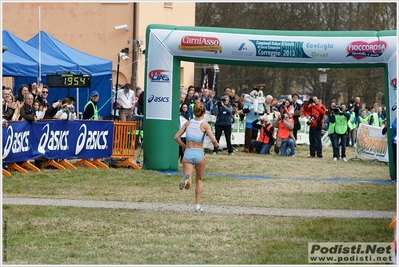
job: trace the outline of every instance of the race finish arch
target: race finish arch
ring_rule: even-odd
[[[385,75],[385,96],[390,110],[387,114],[389,126],[396,117],[396,107],[397,103],[396,92],[397,67],[396,63],[397,51],[397,37],[396,30],[386,31],[276,31],[224,28],[177,26],[152,24],[147,27],[146,38],[146,54],[143,128],[145,132],[143,169],[163,171],[178,169],[178,146],[173,138],[179,127],[180,71],[180,65],[181,61],[217,64],[267,67],[312,68],[375,68],[380,67],[384,69]],[[392,159],[392,148],[388,145],[390,159]],[[393,175],[393,167],[390,163],[390,174]],[[389,130],[389,137],[389,141],[392,134]]]

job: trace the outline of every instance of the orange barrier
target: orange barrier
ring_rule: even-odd
[[[82,164],[90,168],[97,169],[97,166],[101,167],[105,169],[109,169],[109,167],[104,163],[99,160],[99,159],[96,158],[91,161],[89,161],[86,159],[82,159],[72,164],[73,166],[77,166]]]
[[[46,167],[44,168],[51,166],[56,168],[60,170],[66,170],[64,166],[63,166],[58,162],[53,159],[52,159],[48,161],[44,163],[43,162],[43,167]]]
[[[27,174],[28,173],[26,169],[22,168],[24,167],[33,170],[35,172],[41,172],[39,168],[32,164],[28,161],[24,161],[19,165],[16,163],[15,162],[8,165],[8,167],[10,171],[13,170],[19,171],[19,172]]]
[[[82,164],[87,167],[95,169],[97,169],[97,167],[92,163],[86,159],[82,159],[78,161],[74,163],[73,162],[73,166],[77,166]]]
[[[4,169],[2,169],[2,175],[4,179],[4,176],[11,176],[11,173],[8,171]]]
[[[136,142],[136,134],[137,122],[129,121],[114,121],[114,133],[113,148],[111,158],[125,158],[125,160],[116,164],[117,167],[125,166],[129,166],[138,170],[142,170],[140,166],[131,160],[135,158]]]

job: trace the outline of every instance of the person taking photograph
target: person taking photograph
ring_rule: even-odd
[[[225,137],[228,151],[229,155],[234,155],[234,149],[231,143],[232,119],[233,121],[233,109],[229,102],[230,100],[229,95],[220,96],[219,100],[216,105],[215,112],[216,119],[215,126],[215,136],[218,143],[221,137],[223,131]],[[217,154],[218,149],[214,147],[213,154]]]
[[[262,124],[259,124],[259,119],[255,120],[252,124],[254,127],[260,129],[260,133],[258,138],[257,140],[253,139],[251,142],[252,145],[258,153],[263,154],[270,154],[270,149],[272,145],[274,145],[275,141],[274,134],[274,128],[272,124],[270,124],[269,119],[267,115],[263,115],[265,116],[261,117],[260,121],[262,121]]]

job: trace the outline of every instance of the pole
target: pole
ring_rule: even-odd
[[[216,85],[216,80],[217,74],[219,71],[219,66],[216,64],[214,64],[213,67],[214,75],[213,82],[212,91],[215,92],[215,96],[217,97],[217,92],[214,90],[217,90]]]
[[[217,91],[216,93],[215,90],[216,84],[216,70],[213,70],[213,80],[212,87],[212,91],[215,92],[215,93],[215,97],[218,97]]]
[[[79,88],[76,88],[76,113],[78,117],[78,119],[82,119],[81,118],[79,114],[80,111],[79,106],[79,101],[80,103],[79,98]],[[88,94],[89,96],[89,91]]]
[[[38,59],[39,64],[38,67],[38,75],[37,86],[39,86],[41,82],[41,49],[41,6],[38,7],[39,23],[39,34],[38,55],[39,58]]]
[[[115,90],[115,94],[114,98],[115,96],[114,103],[114,112],[113,118],[114,122],[116,118],[117,97],[118,90],[119,76],[120,57],[120,55],[118,52],[118,56],[117,71],[116,83]]]
[[[134,93],[136,93],[137,83],[137,68],[138,62],[137,64],[138,58],[139,56],[137,51],[138,51],[139,48],[136,42],[138,42],[137,33],[137,3],[133,3],[133,40],[132,69],[132,79],[133,89]]]

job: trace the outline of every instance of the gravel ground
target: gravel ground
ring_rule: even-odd
[[[204,204],[200,206],[204,209],[204,214],[223,215],[249,215],[272,216],[295,217],[317,217],[340,218],[393,218],[396,214],[395,212],[383,211],[349,210],[333,210],[311,209],[299,209],[277,208],[253,207],[232,206],[210,205]],[[126,202],[106,201],[84,200],[59,199],[29,198],[2,198],[2,204],[13,205],[63,206],[77,207],[94,208],[125,209],[131,209],[146,212],[166,212],[189,213],[194,213],[194,204],[159,203],[147,202]]]

